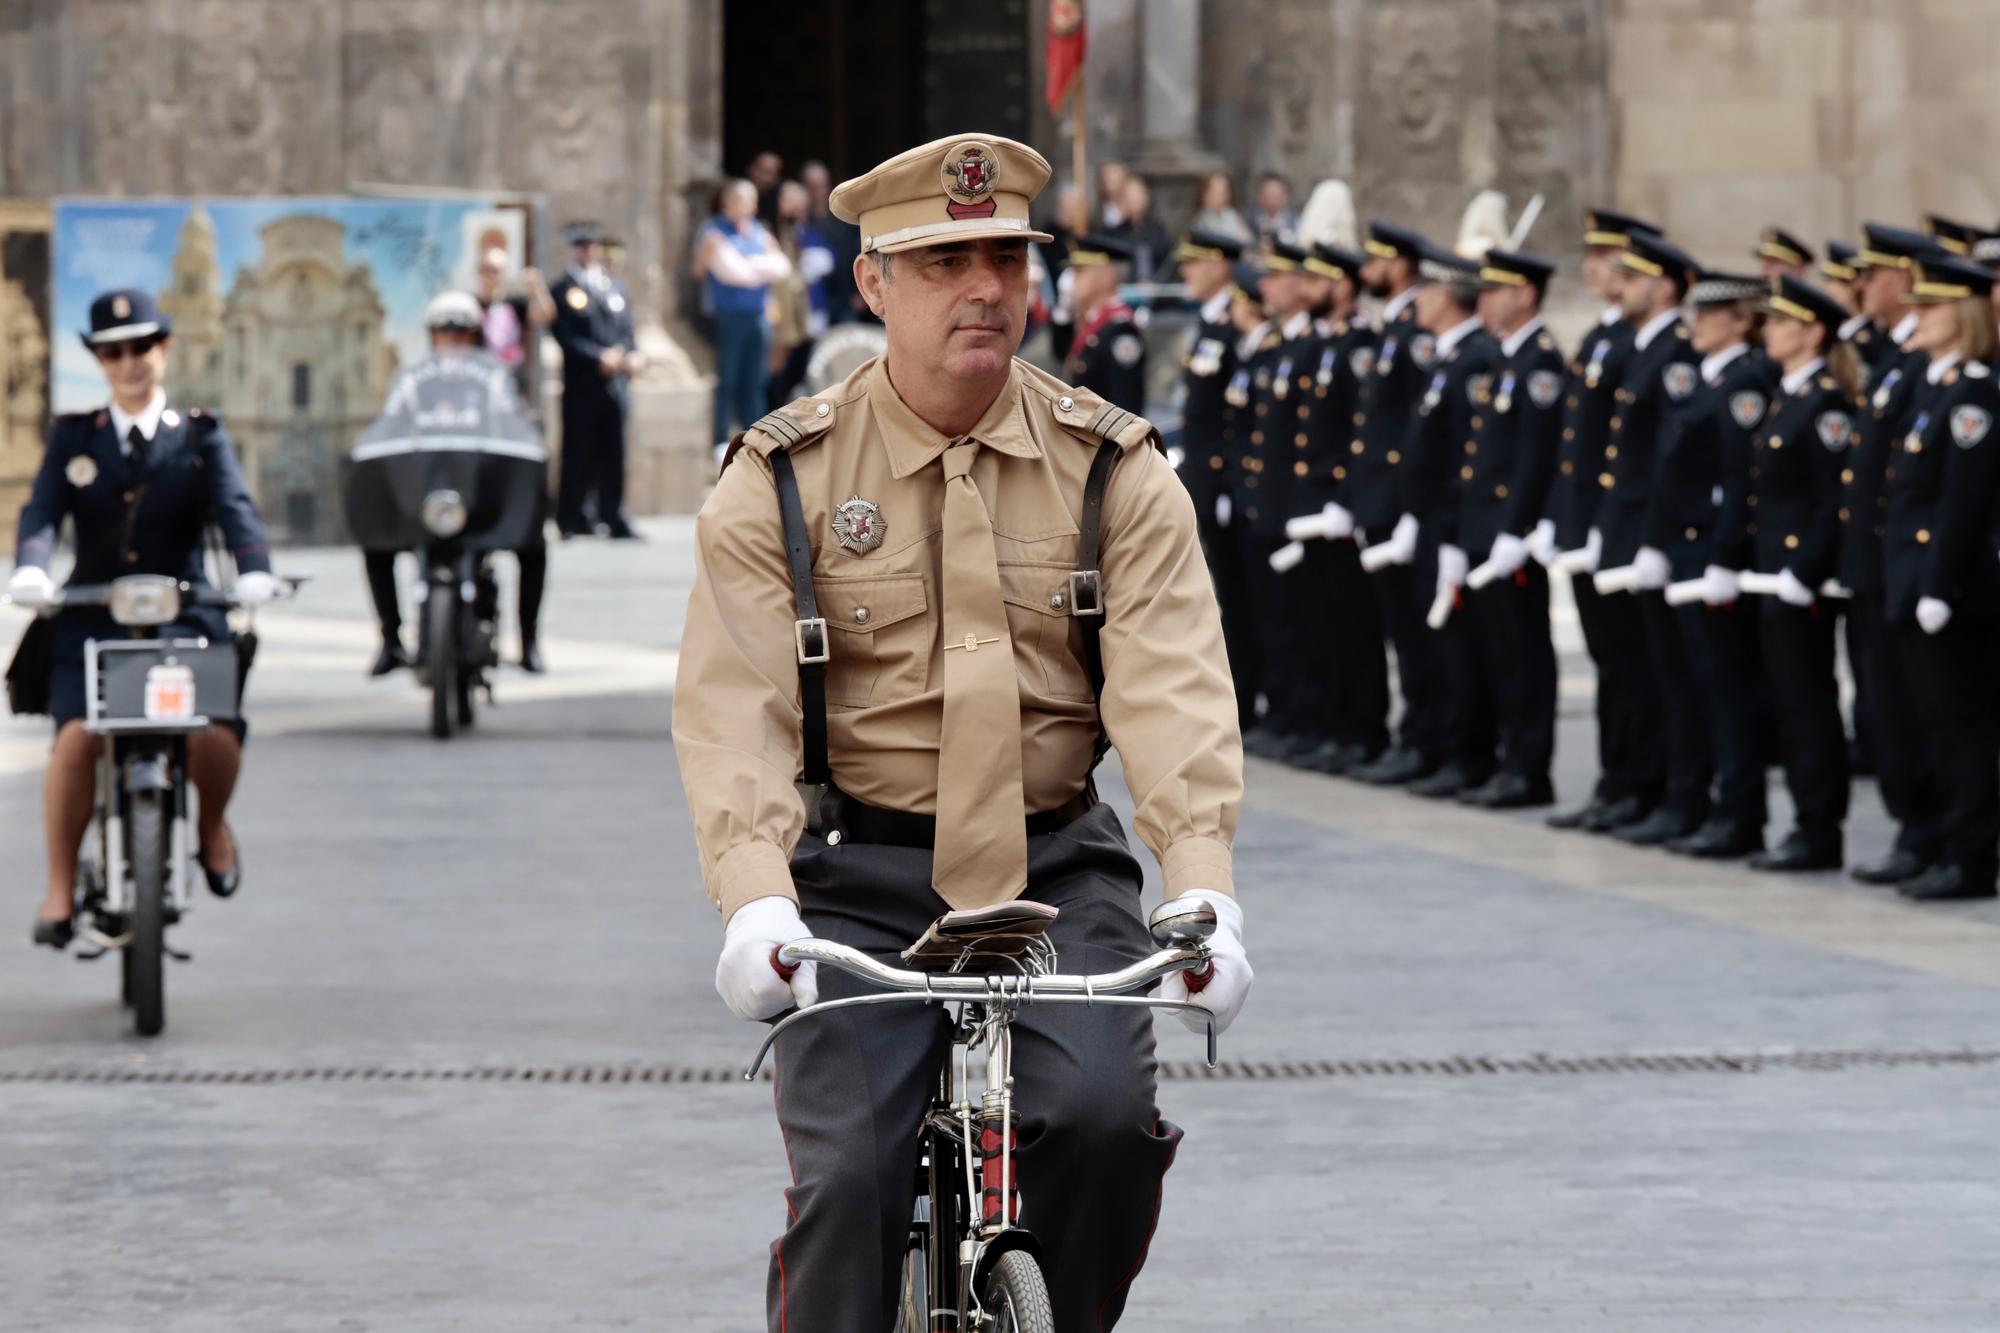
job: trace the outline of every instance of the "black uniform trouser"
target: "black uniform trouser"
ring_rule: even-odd
[[[522,640],[531,642],[538,638],[539,613],[545,592],[548,560],[547,543],[538,539],[533,544],[518,549],[515,554],[519,563],[518,608],[517,612]],[[373,605],[385,641],[398,640],[402,627],[399,596],[394,567],[396,552],[392,550],[370,550],[364,552],[364,565]]]
[[[1710,804],[1711,814],[1743,829],[1761,830],[1767,821],[1766,738],[1769,696],[1759,642],[1759,607],[1747,598],[1721,606],[1694,605],[1675,608],[1673,614],[1694,680],[1698,705],[1713,759],[1714,786]]]
[[[1660,742],[1665,752],[1664,780],[1659,807],[1696,822],[1706,817],[1715,764],[1711,730],[1696,667],[1689,651],[1689,639],[1680,626],[1682,608],[1668,607],[1660,590],[1630,593],[1638,605],[1660,708]]]
[[[1845,613],[1850,660],[1857,675],[1857,732],[1865,710],[1866,731],[1874,759],[1877,785],[1886,808],[1898,825],[1896,847],[1929,862],[1937,859],[1942,838],[1940,815],[1947,806],[1927,729],[1917,700],[1910,668],[1894,627],[1886,622],[1882,592],[1857,590]],[[1865,673],[1869,688],[1863,692],[1859,683]]]
[[[1453,737],[1442,641],[1425,622],[1435,590],[1435,559],[1387,567],[1371,575],[1389,642],[1394,646],[1397,685],[1403,701],[1396,727],[1398,745],[1438,759],[1450,758]]]
[[[1331,585],[1337,560],[1332,543],[1321,539],[1304,543],[1304,556],[1298,566],[1280,576],[1287,622],[1291,625],[1294,687],[1294,731],[1308,739],[1322,743],[1335,737],[1341,722],[1342,693],[1345,687],[1338,662],[1342,631],[1336,620],[1337,609]]]
[[[784,1235],[772,1245],[766,1308],[771,1333],[884,1333],[894,1325],[898,1278],[913,1211],[919,1118],[936,1089],[949,1031],[935,1005],[891,1004],[846,1010],[802,1023],[779,1040],[775,1056],[775,1102],[792,1174]],[[1024,1007],[1013,1029],[1021,1222],[1040,1242],[1058,1330],[1112,1329],[1144,1258],[1181,1131],[1158,1114],[1152,1020],[1145,1009],[1053,1005]],[[1094,973],[1119,968],[1152,952],[1140,909],[1142,875],[1111,807],[1102,803],[1060,832],[1029,839],[1028,897],[1061,909],[1048,931],[1064,973]],[[807,834],[791,859],[805,923],[812,932],[892,962],[948,906],[932,892],[930,851],[852,842],[833,847]],[[862,983],[821,965],[817,980],[822,1000],[861,993]]]
[[[1630,593],[1598,594],[1589,574],[1572,577],[1571,587],[1588,651],[1596,668],[1596,708],[1601,772],[1596,791],[1597,799],[1610,804],[1633,796],[1648,807],[1657,801],[1664,778],[1664,756],[1659,747],[1659,703],[1647,653],[1644,627],[1637,600]]]
[[[1289,608],[1284,580],[1292,575],[1281,575],[1269,567],[1269,556],[1285,543],[1282,536],[1257,532],[1239,516],[1232,525],[1237,529],[1238,556],[1248,596],[1259,661],[1258,685],[1267,706],[1260,726],[1268,731],[1287,736],[1298,730],[1299,642],[1287,620]]]
[[[1820,603],[1800,609],[1773,597],[1766,597],[1761,612],[1761,638],[1778,727],[1780,755],[1797,813],[1799,831],[1814,844],[1838,846],[1849,799],[1849,768],[1846,736],[1840,711],[1835,663],[1836,616]]]
[[[1256,723],[1256,701],[1261,675],[1262,655],[1243,565],[1243,554],[1235,529],[1216,523],[1212,498],[1197,497],[1197,530],[1218,602],[1226,650],[1234,682],[1240,730],[1247,730]]]
[[[1958,866],[1974,885],[1993,883],[2000,838],[2000,706],[1992,695],[1996,672],[2000,670],[2000,627],[1991,622],[1955,619],[1937,635],[1928,635],[1912,623],[1892,626],[1907,677],[1913,684],[1944,804],[1937,859]]]
[[[1358,546],[1350,539],[1307,543],[1308,560],[1296,571],[1323,601],[1329,640],[1326,648],[1333,684],[1329,731],[1332,738],[1345,746],[1358,746],[1371,758],[1387,746],[1390,699],[1381,614],[1369,577],[1360,564]]]
[[[1513,576],[1466,595],[1493,679],[1501,760],[1507,771],[1530,780],[1547,779],[1553,756],[1557,677],[1549,620],[1547,573],[1539,563],[1531,560]]]
[[[563,532],[587,531],[589,519],[614,524],[624,520],[623,500],[625,481],[626,419],[627,396],[623,382],[598,377],[596,383],[566,375],[562,406],[561,468],[558,488],[557,521]]]

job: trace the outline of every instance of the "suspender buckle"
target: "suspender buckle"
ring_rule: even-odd
[[[1093,569],[1072,571],[1068,576],[1071,616],[1080,617],[1101,617],[1104,613],[1100,571]]]
[[[830,661],[830,647],[827,621],[822,617],[795,620],[794,631],[798,665],[824,664]]]

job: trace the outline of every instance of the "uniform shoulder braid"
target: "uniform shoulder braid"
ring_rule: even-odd
[[[1033,406],[1038,406],[1055,424],[1090,444],[1112,442],[1128,452],[1149,442],[1164,451],[1157,429],[1146,419],[1110,403],[1090,391],[1068,385],[1025,362],[1016,361],[1022,375],[1023,390]]]
[[[864,391],[856,377],[822,395],[797,399],[765,415],[731,441],[722,465],[726,468],[740,450],[748,449],[759,457],[767,457],[775,449],[794,450],[811,442],[833,426],[841,408]]]

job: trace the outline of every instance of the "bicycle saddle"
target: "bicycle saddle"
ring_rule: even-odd
[[[916,943],[902,952],[902,960],[915,970],[973,972],[1016,970],[1014,966],[1035,942],[1043,938],[1050,922],[1059,914],[1056,907],[1030,901],[1019,900],[948,913],[933,922]]]

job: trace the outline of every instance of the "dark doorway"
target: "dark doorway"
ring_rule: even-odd
[[[779,0],[770,4],[739,0],[724,7],[724,173],[740,175],[754,153],[768,149],[783,156],[788,177],[810,158],[824,160],[837,182],[911,146],[947,134],[973,130],[1027,140],[1029,120],[1029,0]]]

